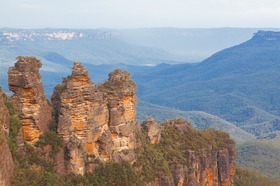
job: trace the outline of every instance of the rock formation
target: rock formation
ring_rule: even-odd
[[[136,103],[136,87],[134,83],[130,78],[129,73],[116,70],[109,75],[109,80],[99,87],[95,86],[91,81],[88,73],[84,66],[77,62],[73,67],[72,75],[65,78],[61,84],[55,87],[55,90],[52,96],[52,102],[58,113],[58,133],[63,139],[67,149],[69,158],[69,164],[71,172],[83,175],[86,170],[92,171],[95,165],[92,162],[97,159],[105,162],[109,160],[116,160],[114,161],[125,160],[132,161],[134,158],[133,153],[127,153],[135,146],[134,133],[136,122],[136,111],[135,107]]]
[[[42,63],[34,57],[19,57],[15,66],[9,70],[9,88],[15,93],[11,98],[21,122],[23,126],[18,126],[18,133],[13,142],[21,156],[21,148],[24,152],[24,158],[32,157],[31,152],[36,153],[41,162],[33,162],[31,166],[38,171],[45,169],[44,164],[53,164],[53,168],[61,175],[72,173],[83,176],[86,172],[94,172],[101,163],[112,162],[129,162],[128,166],[135,171],[134,175],[140,175],[147,186],[232,186],[235,169],[236,150],[233,142],[226,133],[209,129],[204,131],[199,131],[191,128],[191,124],[181,119],[170,120],[158,125],[157,121],[151,117],[139,125],[136,119],[136,107],[137,101],[135,84],[131,79],[130,75],[127,71],[115,70],[109,74],[109,79],[102,84],[98,86],[91,82],[89,73],[81,63],[74,63],[72,74],[64,79],[62,83],[56,86],[52,97],[52,101],[56,114],[57,134],[52,131],[48,133],[48,125],[51,120],[51,109],[44,94],[39,69]],[[4,104],[3,96],[0,97],[0,185],[10,185],[14,169],[12,157],[8,147],[6,138],[10,130],[9,113]],[[28,151],[25,141],[32,145],[32,151]],[[39,141],[39,135],[46,133]],[[63,145],[60,144],[63,139]]]
[[[160,127],[157,122],[153,117],[149,117],[149,118],[145,120],[142,124],[142,126],[144,130],[145,131],[146,131],[149,138],[151,142],[151,144],[156,144],[160,142],[161,133],[160,131]]]
[[[10,123],[9,113],[5,105],[4,104],[3,94],[1,88],[0,91],[0,186],[7,186],[11,185],[11,181],[14,171],[14,164],[13,162],[11,153],[6,138],[8,134]]]
[[[9,79],[8,78],[9,89],[15,93],[12,97],[11,100],[14,104],[19,114],[19,117],[22,124],[22,129],[24,140],[33,145],[38,139],[41,134],[48,131],[48,125],[50,122],[52,117],[51,114],[52,110],[50,105],[48,104],[43,88],[41,77],[39,71],[42,65],[40,61],[34,57],[18,57],[14,67],[10,68],[8,73]]]
[[[105,94],[106,99],[107,103],[107,107],[109,112],[109,123],[108,123],[112,138],[113,146],[113,150],[119,153],[114,154],[114,160],[129,160],[133,159],[132,154],[127,152],[135,148],[135,132],[136,128],[140,127],[136,120],[136,106],[137,102],[136,91],[136,85],[133,80],[132,81],[130,75],[127,71],[115,70],[109,74],[109,79],[103,84],[99,87]],[[121,153],[125,151],[125,154]]]
[[[161,130],[165,132],[169,128],[175,129],[175,131],[169,130],[169,132],[165,134],[163,141],[170,135],[176,135],[175,139],[167,139],[172,140],[171,144],[163,142],[166,151],[176,152],[179,157],[178,151],[173,151],[171,145],[175,145],[177,147],[183,145],[180,150],[182,154],[182,156],[187,161],[168,159],[169,163],[169,166],[173,179],[170,179],[169,176],[157,178],[151,185],[156,186],[171,186],[175,185],[180,186],[195,186],[199,185],[204,186],[233,186],[233,177],[235,173],[235,161],[237,154],[233,141],[231,141],[227,135],[223,136],[225,133],[217,131],[212,135],[211,131],[205,136],[210,136],[211,139],[216,138],[214,143],[210,141],[206,144],[201,143],[201,141],[205,140],[202,133],[194,131],[191,127],[191,124],[180,119],[167,121],[161,124]],[[154,119],[150,118],[144,122],[144,127],[149,126],[149,123],[155,123]],[[219,140],[224,140],[224,144],[219,146],[217,142]],[[184,141],[184,138],[189,138],[194,141]],[[191,138],[200,138],[197,144],[191,144],[196,143],[196,139]],[[192,148],[198,145],[200,149]],[[150,137],[149,130],[146,130],[149,137]],[[166,152],[167,155],[170,152]],[[173,156],[172,158],[177,159]]]

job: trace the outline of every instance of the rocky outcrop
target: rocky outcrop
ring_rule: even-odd
[[[157,122],[153,117],[151,117],[147,118],[142,124],[142,127],[147,134],[150,140],[151,144],[156,144],[160,142],[161,133],[160,128],[160,127]]]
[[[136,106],[137,102],[136,91],[136,85],[133,80],[132,81],[130,75],[127,71],[115,70],[109,74],[109,79],[103,84],[98,88],[105,93],[106,100],[109,113],[109,121],[108,125],[111,133],[114,151],[119,152],[114,155],[114,160],[128,160],[133,159],[132,154],[127,152],[135,148],[135,135],[134,130],[139,126],[136,120]],[[129,156],[124,154],[131,154]]]
[[[181,119],[168,120],[159,125],[156,120],[151,117],[144,121],[140,127],[136,119],[136,107],[137,101],[135,84],[131,79],[130,75],[127,71],[115,70],[109,74],[109,79],[97,87],[90,79],[89,73],[81,63],[74,63],[72,74],[64,79],[62,83],[56,86],[52,97],[52,101],[56,114],[57,134],[48,131],[48,125],[52,119],[51,114],[52,109],[48,104],[44,94],[39,71],[41,63],[38,59],[31,57],[19,57],[15,66],[9,70],[9,87],[15,94],[10,98],[17,111],[11,117],[19,115],[22,126],[18,126],[18,133],[15,139],[15,144],[20,155],[26,158],[32,157],[31,152],[35,153],[46,163],[53,164],[53,168],[62,176],[71,173],[83,175],[87,172],[94,172],[101,163],[127,161],[134,165],[130,168],[139,173],[147,185],[160,186],[232,186],[235,169],[236,150],[233,142],[226,133],[210,129],[202,131],[193,130],[190,123]],[[6,136],[9,132],[9,114],[1,96],[0,98],[0,185],[10,185],[14,169],[12,157],[7,144]],[[34,165],[30,166],[32,170],[43,171],[44,165]],[[24,151],[26,146],[25,141],[31,144],[32,151]],[[44,133],[46,134],[38,141],[39,136]],[[24,155],[20,152],[23,148]],[[63,139],[63,145],[60,144]]]
[[[62,84],[56,86],[52,98],[52,102],[58,113],[58,134],[63,138],[69,160],[68,165],[71,172],[82,175],[87,171],[93,171],[95,167],[95,160],[99,160],[105,162],[111,160],[119,161],[124,160],[133,161],[134,157],[132,150],[135,146],[134,134],[136,123],[136,95],[135,97],[136,87],[128,73],[117,70],[111,73],[108,81],[98,87],[91,81],[88,72],[82,64],[78,62],[74,64],[72,74],[63,80]]]
[[[9,130],[10,122],[9,113],[5,105],[4,106],[4,101],[3,94],[1,88],[0,89],[0,137],[0,186],[7,186],[11,185],[11,180],[14,173],[14,165],[12,157],[7,141],[7,137]]]
[[[22,124],[22,128],[23,136],[24,140],[33,145],[38,139],[41,134],[48,131],[48,125],[52,118],[51,114],[52,110],[50,105],[48,104],[43,88],[41,77],[39,71],[42,65],[41,61],[33,57],[18,57],[14,67],[10,68],[8,74],[9,78],[8,81],[9,85],[9,89],[15,93],[11,98],[11,100],[14,104],[17,111],[19,115],[20,120]]]
[[[226,133],[218,131],[203,132],[192,130],[191,124],[181,119],[167,121],[161,124],[161,129],[165,136],[162,136],[163,144],[159,143],[164,148],[163,152],[164,156],[168,157],[169,167],[173,178],[173,182],[165,182],[169,179],[158,178],[152,185],[163,186],[174,186],[172,185],[181,186],[233,186],[233,177],[235,173],[235,160],[237,156],[233,141],[229,139],[229,137]],[[148,123],[156,123],[151,117],[142,125],[145,129]],[[149,136],[149,130],[145,130]],[[172,155],[171,158],[167,156]],[[180,159],[176,158],[180,157]]]

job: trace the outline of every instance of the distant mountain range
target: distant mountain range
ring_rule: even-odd
[[[103,64],[122,63],[134,65],[154,64],[158,64],[166,61],[170,63],[194,62],[198,62],[218,51],[240,43],[250,38],[253,33],[257,32],[258,28],[247,29],[245,28],[227,28],[205,29],[156,28],[155,28],[145,29],[124,29],[120,30],[112,29],[95,29],[91,30],[79,29],[35,29],[31,30],[19,29],[0,29],[0,45],[9,47],[22,55],[32,54],[42,56],[41,53],[50,52],[56,52],[65,57],[73,61],[83,61],[84,63],[99,64]]]
[[[256,29],[180,29],[164,28],[159,29],[112,30],[103,29],[93,30],[48,29],[36,30],[1,29],[0,44],[1,85],[7,92],[7,69],[17,55],[34,55],[43,59],[43,66],[42,74],[47,94],[51,96],[54,86],[62,81],[62,77],[69,75],[75,57],[80,59],[90,71],[93,80],[97,83],[105,80],[109,72],[116,68],[128,70],[136,81],[138,86],[138,97],[145,103],[151,103],[157,106],[174,109],[170,113],[177,111],[202,111],[217,116],[258,137],[274,136],[274,132],[278,130],[280,111],[279,81],[280,57],[280,39],[279,32],[259,31],[250,39],[243,43],[216,53],[200,63],[168,65],[168,57],[164,50],[169,42],[173,42],[174,48],[179,50],[181,45],[192,43],[204,49],[205,47],[201,41],[209,42],[220,35],[219,44],[220,48],[226,44],[225,36],[235,36],[235,41],[253,33]],[[167,62],[154,66],[144,65],[136,66],[121,58],[128,56],[135,59],[139,56],[135,64],[141,64],[146,55],[152,55],[151,51],[162,51],[165,55],[155,55],[150,59],[154,65],[159,62]],[[105,59],[115,64],[105,64],[99,65],[91,63],[99,60],[93,60],[94,57]],[[144,56],[138,49],[147,51]],[[116,55],[121,59],[114,61]],[[213,41],[213,46],[219,45]],[[176,39],[180,44],[175,45]],[[131,53],[131,55],[124,55],[124,53]],[[195,38],[200,42],[195,42]]]
[[[152,114],[157,120],[162,121],[168,118],[180,117],[190,120],[196,128],[203,129],[209,127],[224,130],[229,133],[238,143],[239,163],[260,171],[269,176],[279,179],[279,171],[275,164],[280,161],[277,156],[279,151],[280,117],[280,32],[268,31],[256,31],[259,29],[239,29],[235,28],[213,29],[189,29],[160,28],[156,29],[114,30],[105,29],[89,30],[55,29],[25,30],[17,29],[0,29],[0,84],[7,93],[7,68],[12,65],[17,55],[32,55],[41,58],[43,63],[43,68],[41,72],[48,97],[52,94],[54,86],[61,82],[62,78],[70,74],[73,61],[80,61],[85,64],[90,73],[92,80],[97,84],[107,79],[107,74],[117,68],[129,71],[136,82],[138,87],[138,119],[141,121]],[[201,61],[200,63],[186,63]],[[222,50],[214,54],[217,50]]]
[[[218,116],[241,127],[258,136],[264,134],[263,130],[270,132],[278,129],[273,125],[268,125],[269,122],[275,123],[280,115],[280,98],[279,94],[280,90],[280,51],[280,32],[267,32],[261,31],[255,34],[253,38],[246,42],[236,46],[218,52],[202,62],[197,64],[186,64],[169,66],[159,70],[155,68],[142,75],[138,75],[136,79],[138,82],[140,91],[139,94],[140,99],[146,102],[160,105],[186,111],[200,110]],[[250,125],[261,124],[254,131],[244,126]]]
[[[93,73],[96,75],[106,77],[107,71],[103,74],[105,68],[111,69],[111,64],[114,67],[130,65],[145,66],[152,66],[164,63],[168,64],[192,62],[199,62],[215,52],[240,43],[250,38],[253,33],[257,32],[257,28],[252,29],[240,28],[195,29],[165,28],[127,29],[120,30],[108,29],[34,29],[20,29],[2,28],[0,31],[0,82],[6,91],[7,72],[8,67],[12,66],[15,61],[15,57],[21,55],[36,56],[43,60],[43,67],[42,71],[46,74],[50,73],[57,74],[61,77],[70,73],[70,67],[74,61],[80,61],[89,66],[102,64],[101,68],[101,72]],[[107,63],[107,66],[102,66]]]

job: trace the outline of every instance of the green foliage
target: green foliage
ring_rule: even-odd
[[[276,179],[280,179],[280,172],[279,168],[280,166],[280,139],[275,139],[271,140],[261,139],[263,140],[258,140],[250,141],[242,144],[238,144],[237,146],[238,156],[237,162],[238,164],[260,172],[265,175]]]
[[[64,179],[60,177],[56,174],[51,172],[43,171],[38,171],[27,169],[19,169],[17,171],[14,179],[12,185],[17,186],[42,186],[67,186]]]
[[[186,162],[187,154],[186,152],[189,150],[192,150],[199,154],[204,150],[209,151],[211,147],[218,149],[226,148],[230,144],[234,144],[234,141],[230,139],[228,134],[222,131],[212,129],[208,129],[203,131],[200,131],[195,129],[191,129],[186,132],[181,132],[177,130],[171,126],[165,126],[161,133],[162,137],[159,145],[166,157],[169,161],[171,160],[177,163],[182,163]]]
[[[145,182],[149,182],[155,180],[156,177],[162,177],[167,175],[170,174],[169,165],[168,167],[168,162],[165,158],[163,153],[157,148],[158,146],[150,144],[150,142],[146,133],[142,132],[137,132],[137,137],[138,143],[142,145],[136,150],[137,157],[137,161],[134,166],[137,167],[141,167],[140,169],[140,173],[142,176]]]
[[[49,172],[53,172],[54,168],[54,164],[53,162],[49,162],[44,159],[44,152],[40,151],[40,149],[36,149],[32,146],[27,143],[25,143],[25,147],[27,154],[26,152],[26,157],[25,157],[28,164],[26,165],[28,166],[37,165],[44,169],[45,170]]]
[[[13,105],[7,97],[5,100],[5,104],[8,109],[10,116],[10,131],[8,141],[9,147],[11,151],[13,158],[19,160],[19,161],[22,160],[22,157],[19,155],[16,143],[16,139],[20,128],[21,127],[21,123],[17,115]]]
[[[127,162],[122,162],[120,163],[111,163],[105,164],[97,169],[94,173],[91,174],[87,174],[86,177],[91,186],[95,186],[104,185],[121,186],[125,185],[127,186],[144,185],[140,178],[140,176],[131,165]]]
[[[13,181],[13,185],[18,186],[24,186],[28,185],[32,186],[43,185],[52,186],[56,185],[61,186],[75,186],[79,185],[84,186],[110,186],[139,186],[144,185],[140,178],[140,176],[130,164],[126,162],[122,162],[118,163],[107,163],[96,169],[94,173],[88,173],[84,176],[78,175],[74,175],[72,174],[66,177],[60,177],[56,174],[50,171],[43,170],[39,171],[32,170],[28,169],[19,169]]]
[[[62,145],[62,140],[55,131],[51,131],[49,132],[41,135],[35,145],[37,147],[43,147],[49,145],[52,147],[51,156],[53,159],[58,152],[59,152]]]
[[[8,109],[10,116],[15,115],[15,111],[13,103],[8,99],[5,99],[5,104]]]
[[[243,167],[237,166],[236,167],[236,173],[234,177],[234,185],[237,186],[278,186],[280,185],[280,181],[279,180],[275,180],[265,176],[257,172]]]
[[[136,151],[137,157],[137,161],[134,166],[139,170],[145,182],[149,182],[154,180],[155,178],[160,177],[168,176],[170,172],[169,166],[175,164],[182,164],[188,166],[188,151],[191,150],[195,152],[199,156],[202,152],[206,151],[210,152],[211,147],[218,149],[228,148],[227,146],[234,143],[229,137],[227,133],[219,131],[212,129],[201,131],[190,129],[188,131],[184,132],[177,130],[172,126],[167,125],[162,129],[161,134],[161,139],[159,144],[151,145],[146,133],[142,132],[138,132],[137,136],[138,144],[140,144]],[[187,122],[181,119],[176,119],[177,124],[182,124]]]

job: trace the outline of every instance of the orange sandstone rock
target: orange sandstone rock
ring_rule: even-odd
[[[134,158],[133,152],[126,152],[135,148],[135,126],[137,125],[136,118],[136,105],[137,101],[136,94],[136,85],[130,78],[129,73],[117,70],[109,74],[109,80],[98,87],[91,81],[88,72],[82,64],[78,62],[73,65],[72,75],[65,78],[62,84],[56,86],[52,97],[52,102],[58,113],[58,133],[63,139],[67,149],[69,157],[70,171],[76,174],[83,174],[87,171],[91,171],[95,166],[93,160],[97,159],[105,162],[111,160],[119,161],[124,160],[132,161]]]
[[[16,62],[14,67],[10,68],[8,74],[9,78],[8,81],[9,85],[9,89],[15,93],[11,98],[11,100],[14,104],[19,114],[19,117],[22,124],[22,128],[24,140],[33,145],[38,139],[41,134],[48,131],[48,125],[52,118],[51,114],[52,110],[47,101],[43,88],[41,77],[39,71],[42,65],[40,61],[34,57],[18,57],[18,61]]]

